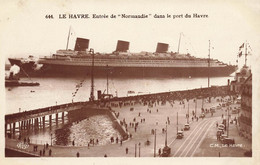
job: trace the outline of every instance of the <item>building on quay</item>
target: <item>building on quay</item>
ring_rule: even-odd
[[[239,127],[240,135],[241,135],[250,140],[252,139],[252,74],[250,74],[250,76],[245,80],[241,86],[241,109],[239,117],[239,121],[240,129]]]
[[[230,90],[231,91],[237,93],[237,94],[241,94],[241,87],[245,80],[251,75],[251,71],[248,66],[243,66],[243,68],[241,68],[241,70],[235,74],[235,77],[233,81],[231,81]]]

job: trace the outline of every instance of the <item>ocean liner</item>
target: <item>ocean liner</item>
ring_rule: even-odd
[[[188,54],[184,54],[168,52],[169,45],[165,43],[158,43],[155,53],[148,52],[132,53],[129,52],[129,48],[130,42],[119,40],[115,51],[111,53],[91,53],[87,50],[94,50],[89,48],[89,39],[77,38],[74,50],[68,49],[68,45],[65,50],[57,50],[56,53],[49,57],[46,56],[39,59],[38,63],[44,65],[39,71],[35,71],[42,75],[60,75],[64,76],[81,75],[91,75],[92,59],[94,57],[94,68],[95,76],[106,76],[108,68],[110,74],[114,76],[127,77],[131,76],[154,77],[159,77],[163,76],[172,77],[192,77],[223,76],[227,76],[234,72],[237,68],[235,65],[229,65],[215,59],[207,58],[197,58]],[[10,64],[14,64],[13,60],[9,58]],[[20,67],[24,66],[20,63],[18,63]]]

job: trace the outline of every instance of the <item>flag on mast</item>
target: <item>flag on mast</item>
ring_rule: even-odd
[[[243,47],[244,49],[244,42],[239,48],[240,51]]]
[[[240,51],[238,55],[240,58],[242,55],[242,51]]]

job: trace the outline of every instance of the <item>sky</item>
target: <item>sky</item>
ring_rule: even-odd
[[[105,1],[84,1],[80,0],[72,1],[68,0],[46,1],[19,0],[10,2],[5,0],[0,13],[1,18],[0,23],[0,51],[2,59],[6,62],[8,57],[27,57],[31,55],[38,57],[49,56],[54,53],[59,49],[65,49],[69,30],[71,26],[73,34],[70,39],[69,48],[73,49],[76,37],[86,38],[90,39],[90,48],[92,48],[97,52],[104,52],[109,53],[115,50],[116,46],[117,40],[123,40],[131,42],[129,52],[138,52],[143,51],[154,52],[158,42],[169,43],[169,51],[177,52],[180,33],[184,34],[181,40],[180,53],[189,53],[196,57],[207,58],[209,53],[209,39],[211,44],[211,57],[227,63],[235,64],[239,48],[242,44],[247,41],[252,49],[249,61],[258,59],[260,39],[259,35],[260,31],[260,2],[255,0],[249,2],[244,0],[230,1],[212,1],[200,0],[195,2],[191,1],[148,1],[120,1],[114,0],[109,3]],[[101,14],[114,15],[124,14],[128,15],[147,14],[150,18],[144,19],[125,18],[93,19],[59,19],[59,14],[90,14]],[[208,15],[208,18],[154,18],[154,14],[161,15],[183,15],[190,14],[191,16],[196,13],[202,15]],[[45,15],[53,15],[54,19],[46,19]],[[244,57],[240,62],[244,63]]]

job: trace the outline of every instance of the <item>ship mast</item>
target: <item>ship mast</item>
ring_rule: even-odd
[[[182,33],[180,33],[179,41],[178,45],[178,49],[177,53],[179,53],[180,44],[181,40],[181,37]]]
[[[248,56],[247,51],[247,40],[245,43],[245,67],[247,63],[247,54]]]
[[[108,69],[108,64],[107,66],[107,94],[109,94],[108,89],[109,82],[108,81],[108,74],[109,70]]]
[[[92,56],[92,60],[91,75],[91,91],[89,101],[92,102],[94,101],[94,48],[93,50],[91,47],[90,52]]]
[[[209,41],[209,47],[208,52],[209,50],[208,61],[208,89],[210,86],[210,39]]]
[[[69,39],[70,37],[71,26],[70,25],[68,36],[67,41],[66,50],[68,50]]]

